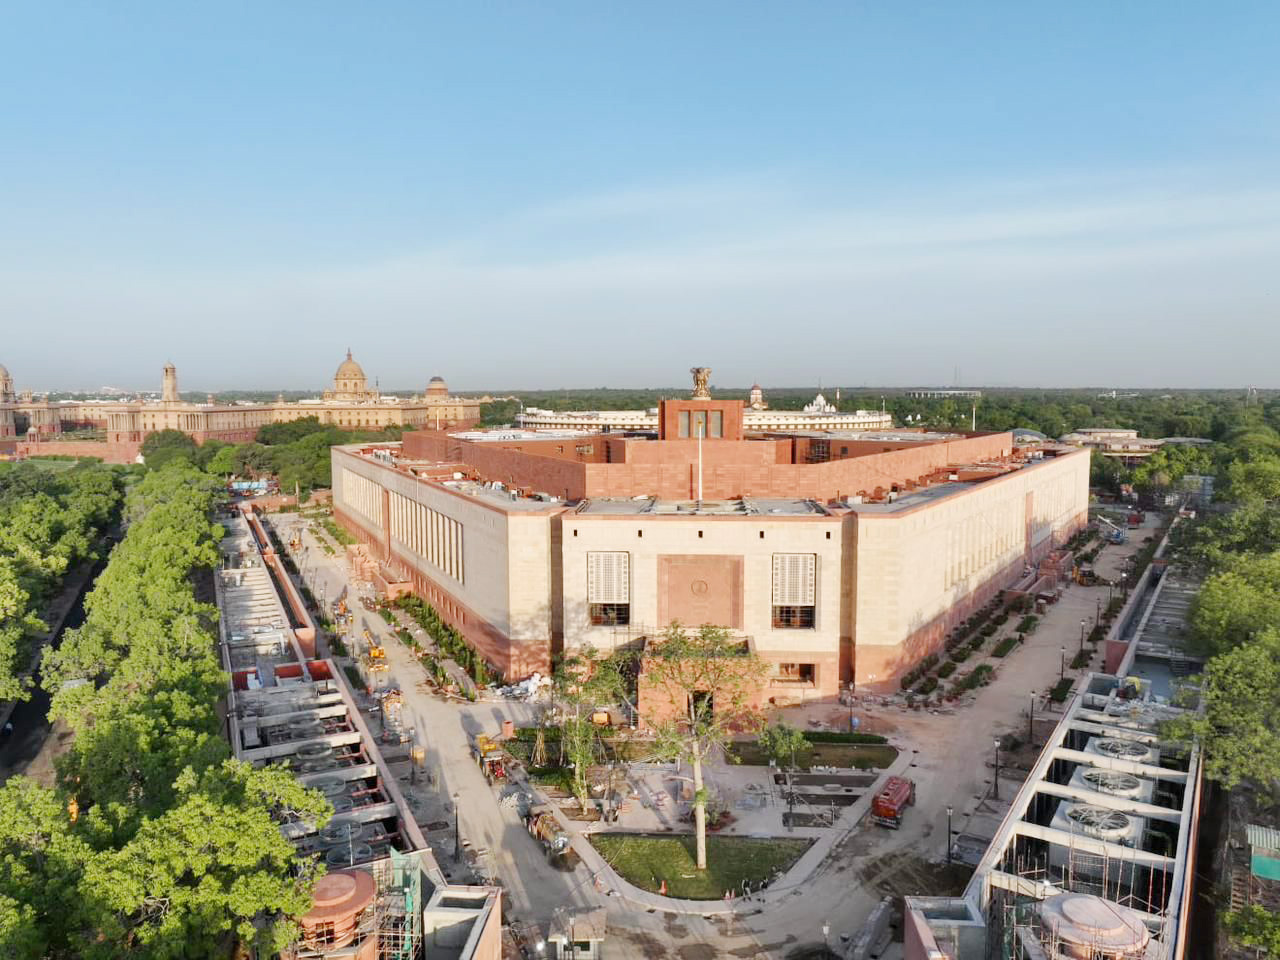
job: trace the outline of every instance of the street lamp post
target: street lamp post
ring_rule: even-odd
[[[1080,636],[1079,653],[1083,655],[1083,648],[1087,619],[1082,617],[1080,620]]]
[[[1036,691],[1031,689],[1029,696],[1028,742],[1033,748],[1035,743],[1034,732],[1034,708]]]
[[[1061,656],[1060,661],[1060,683],[1065,677],[1065,646],[1060,646],[1060,652]]]
[[[830,931],[830,927],[829,923],[824,922],[822,926],[822,931],[824,939],[824,945],[829,953],[830,948],[829,937]]]
[[[455,838],[454,860],[456,864],[460,861],[460,840],[459,807],[458,805],[460,797],[458,792],[453,792],[452,797],[454,806],[455,818]]]
[[[999,785],[1000,763],[1000,740],[994,737],[993,742],[995,753],[995,768],[993,782],[993,799],[999,800]]]
[[[952,853],[953,831],[952,826],[953,806],[946,806],[947,822],[946,857],[946,862],[948,866],[952,864]]]

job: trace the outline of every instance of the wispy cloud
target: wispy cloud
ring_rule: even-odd
[[[1018,190],[941,187],[931,196],[894,197],[801,189],[782,177],[742,177],[720,181],[635,188],[571,198],[522,211],[391,258],[335,270],[272,271],[228,276],[191,272],[154,277],[141,268],[66,281],[55,274],[5,277],[0,309],[78,328],[107,314],[154,337],[171,336],[174,312],[264,345],[299,352],[298,362],[326,368],[337,344],[364,337],[367,368],[384,370],[383,383],[418,382],[421,353],[453,382],[480,386],[664,382],[694,361],[711,363],[724,381],[901,383],[945,379],[959,362],[971,381],[1060,383],[1105,382],[1168,384],[1268,382],[1280,337],[1270,320],[1280,307],[1272,276],[1280,237],[1280,189],[1267,184],[1229,189],[1147,178],[1019,185]],[[1107,340],[1141,337],[1147,362],[1126,371],[1107,368]],[[269,354],[242,374],[267,383]],[[187,350],[199,354],[196,336],[186,334]]]

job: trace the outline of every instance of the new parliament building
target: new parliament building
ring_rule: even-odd
[[[833,697],[848,683],[885,687],[941,646],[948,631],[1001,590],[1037,582],[1037,564],[1087,522],[1089,452],[1064,446],[1017,447],[1011,433],[942,433],[913,430],[833,430],[755,431],[744,427],[744,401],[711,397],[699,367],[693,397],[662,402],[654,431],[615,432],[500,430],[451,433],[429,430],[406,433],[401,442],[337,446],[331,452],[335,518],[363,544],[383,584],[420,594],[509,680],[548,670],[556,654],[582,648],[638,648],[672,624],[725,626],[771,666],[768,697],[776,702]]]

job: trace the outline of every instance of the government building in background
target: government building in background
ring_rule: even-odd
[[[362,543],[358,548],[382,589],[420,594],[509,680],[548,670],[556,654],[582,648],[640,648],[672,623],[724,625],[771,665],[767,697],[777,703],[834,696],[847,683],[886,687],[941,645],[950,630],[1003,588],[1034,589],[1041,561],[1087,522],[1089,452],[1060,444],[1019,447],[1010,433],[938,433],[900,429],[806,429],[752,426],[743,400],[712,398],[699,367],[692,398],[663,400],[648,432],[638,424],[545,432],[526,430],[406,433],[401,443],[352,444],[331,449],[335,518]]]
[[[742,412],[743,430],[749,433],[772,431],[888,429],[892,427],[892,416],[883,411],[861,410],[843,413],[820,393],[800,411],[770,410],[764,399],[762,388],[757,384],[751,387],[749,399]],[[659,409],[606,411],[554,411],[533,407],[522,409],[517,418],[517,426],[534,431],[582,430],[592,432],[657,431],[659,426]]]
[[[48,401],[35,399],[29,391],[16,395],[10,373],[0,365],[0,453],[15,453],[19,456],[47,455],[96,456],[110,462],[133,462],[148,434],[168,429],[181,430],[202,443],[212,439],[233,443],[251,442],[262,426],[310,417],[341,428],[375,430],[395,426],[411,429],[442,429],[473,425],[480,419],[481,405],[490,399],[453,397],[442,377],[432,377],[421,394],[406,398],[382,395],[378,389],[369,387],[364,371],[349,351],[333,376],[332,386],[318,398],[293,402],[217,404],[211,396],[206,404],[180,400],[176,368],[171,363],[164,366],[161,393],[159,400]],[[87,440],[60,439],[68,432],[94,430],[101,437]]]

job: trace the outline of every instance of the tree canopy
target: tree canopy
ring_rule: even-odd
[[[148,473],[127,496],[130,527],[86,599],[85,624],[66,634],[62,648],[47,657],[44,682],[53,696],[50,716],[66,721],[72,733],[70,749],[56,761],[58,783],[49,789],[19,776],[0,787],[0,955],[21,960],[223,957],[232,939],[260,943],[268,953],[291,935],[291,917],[308,909],[315,865],[299,859],[279,829],[279,816],[294,814],[322,823],[330,811],[321,794],[302,788],[287,770],[253,768],[231,759],[216,706],[228,683],[215,655],[216,608],[197,599],[197,586],[217,564],[221,528],[209,520],[221,484],[180,457]],[[64,688],[62,682],[75,677],[92,682]]]
[[[640,712],[656,736],[656,755],[691,764],[694,790],[694,815],[698,869],[706,869],[706,815],[708,795],[703,779],[703,764],[712,753],[723,749],[735,731],[758,729],[763,718],[755,703],[768,666],[725,628],[706,624],[692,632],[673,622],[659,640],[646,647],[641,670]]]
[[[26,698],[26,682],[19,676],[32,654],[33,644],[45,628],[40,614],[68,571],[80,563],[96,557],[103,531],[117,519],[121,502],[119,469],[84,462],[64,471],[54,472],[33,464],[0,464],[0,699]]]

